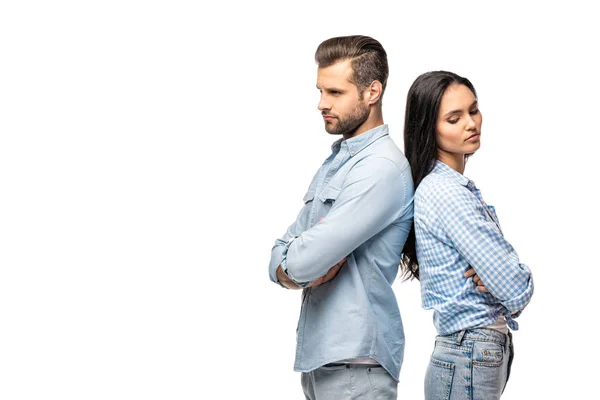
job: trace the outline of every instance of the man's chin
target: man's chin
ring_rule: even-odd
[[[326,129],[326,132],[330,134],[331,135],[342,135],[342,133],[340,132],[334,131],[330,131]]]
[[[331,126],[333,125],[329,123],[325,123],[325,128],[326,132],[332,135],[340,135],[341,133],[335,128],[337,127]]]

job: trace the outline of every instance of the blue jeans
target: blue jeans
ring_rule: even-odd
[[[307,373],[302,373],[301,380],[306,400],[357,400],[361,399],[370,400],[397,400],[397,383],[385,369],[379,365],[341,364],[328,364]]]
[[[509,378],[512,361],[514,353],[511,334],[506,335],[495,330],[482,328],[462,331],[449,335],[436,337],[435,347],[425,377],[425,400],[490,400],[499,399]]]

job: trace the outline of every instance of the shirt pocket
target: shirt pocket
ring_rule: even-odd
[[[326,187],[317,195],[313,197],[314,203],[313,208],[314,212],[312,221],[314,225],[315,224],[321,221],[329,212],[335,203],[338,197],[340,190],[332,187]]]
[[[309,189],[307,193],[304,195],[303,200],[303,201],[305,204],[313,201],[315,196],[315,190],[313,189]]]
[[[318,197],[322,203],[328,204],[334,204],[338,197],[340,191],[341,190],[333,187],[326,187],[326,188],[322,190]]]

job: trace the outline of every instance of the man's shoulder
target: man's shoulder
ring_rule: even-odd
[[[366,148],[363,151],[360,158],[356,163],[361,163],[374,164],[382,166],[389,164],[395,166],[401,173],[409,168],[409,164],[403,153],[389,136],[385,136],[376,141]]]

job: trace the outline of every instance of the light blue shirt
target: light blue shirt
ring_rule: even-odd
[[[422,180],[415,193],[415,205],[414,218],[423,308],[434,310],[434,323],[439,335],[449,334],[465,329],[481,327],[492,324],[502,315],[506,318],[508,326],[512,329],[519,329],[515,319],[530,301],[534,289],[531,271],[525,264],[520,263],[516,251],[503,236],[494,207],[487,205],[473,182],[444,163],[437,161],[433,171]],[[472,280],[462,276],[469,266],[473,267],[490,293],[484,293],[477,290]]]
[[[382,125],[348,140],[339,140],[332,145],[332,152],[314,177],[304,198],[304,205],[297,218],[282,238],[277,240],[272,250],[269,272],[272,281],[277,282],[276,269],[280,264],[289,277],[302,286],[326,274],[328,270],[347,255],[347,261],[333,280],[319,286],[303,289],[301,310],[297,332],[296,371],[307,372],[329,363],[360,357],[368,357],[377,361],[398,381],[404,350],[404,335],[401,317],[392,284],[397,274],[402,250],[412,223],[412,206],[413,187],[410,169],[407,160],[389,136],[387,125]]]

